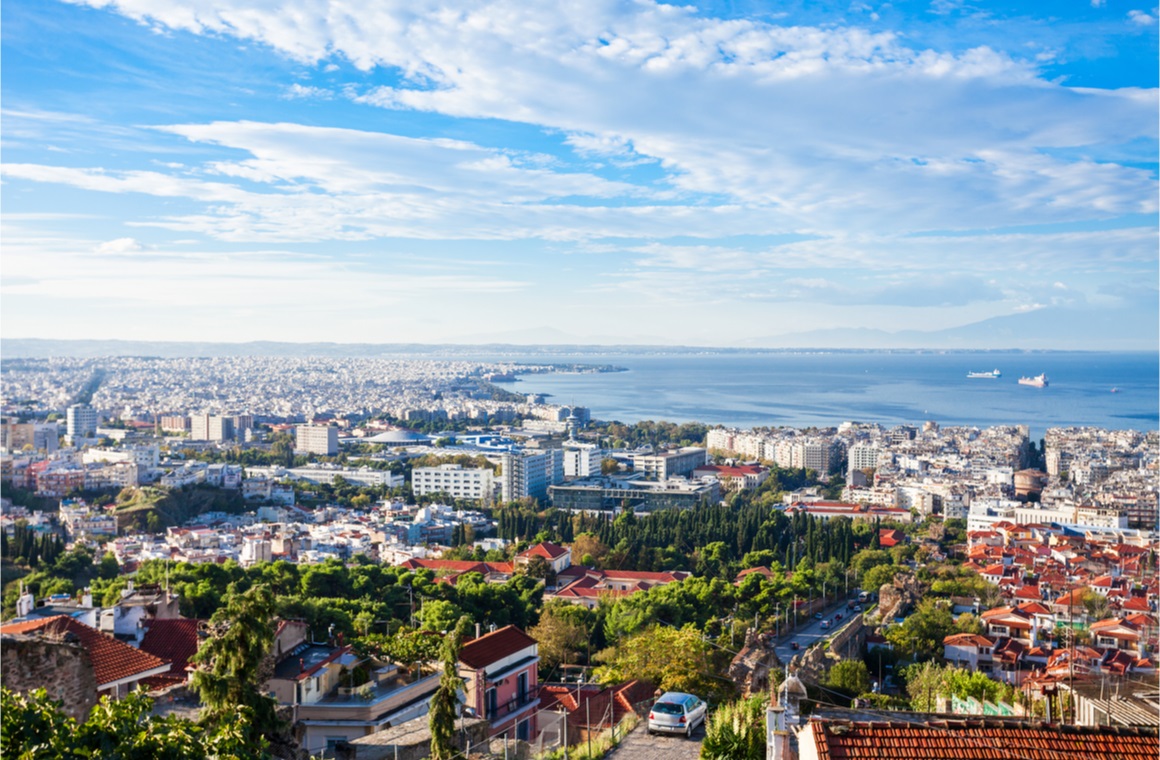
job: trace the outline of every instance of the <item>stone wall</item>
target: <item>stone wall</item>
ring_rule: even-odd
[[[6,688],[19,693],[27,693],[42,687],[46,689],[50,698],[61,701],[65,713],[82,722],[97,701],[97,685],[92,664],[88,654],[73,634],[68,634],[62,639],[31,635],[16,634],[0,636],[0,669],[3,673],[3,683]]]

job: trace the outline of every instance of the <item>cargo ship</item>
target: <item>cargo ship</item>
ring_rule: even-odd
[[[967,378],[978,379],[995,379],[1001,377],[1001,373],[999,369],[995,369],[992,371],[985,371],[979,372],[973,371],[967,373]]]
[[[1049,382],[1045,374],[1041,374],[1034,377],[1020,377],[1017,384],[1042,388],[1048,386]]]

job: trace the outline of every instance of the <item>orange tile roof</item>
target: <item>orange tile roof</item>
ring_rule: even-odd
[[[459,656],[460,662],[476,670],[480,670],[493,663],[527,648],[536,646],[537,642],[516,626],[510,625],[470,641],[462,646]]]
[[[1090,727],[992,720],[941,720],[922,723],[885,722],[856,722],[813,720],[810,725],[820,760],[964,760],[1058,760],[1065,758],[1136,760],[1156,760],[1160,737],[1155,729],[1114,727]]]
[[[169,663],[165,660],[132,647],[66,615],[59,615],[41,619],[5,625],[0,628],[1,634],[20,634],[41,633],[54,636],[61,636],[67,633],[75,634],[88,654],[93,665],[98,691],[108,684],[127,679],[139,674],[143,675],[159,668],[168,668]]]

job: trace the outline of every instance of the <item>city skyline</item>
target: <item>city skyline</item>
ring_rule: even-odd
[[[887,345],[909,331],[930,335],[931,347],[1103,348],[1112,329],[1119,349],[1155,350],[1157,327],[1157,11],[1149,5],[1096,0],[1043,11],[1035,2],[977,9],[960,3],[806,4],[711,3],[679,7],[652,3],[465,3],[458,5],[284,2],[276,11],[245,0],[98,0],[40,3],[4,3],[3,338],[246,341],[620,343],[707,345]],[[962,328],[999,318],[1000,330]]]

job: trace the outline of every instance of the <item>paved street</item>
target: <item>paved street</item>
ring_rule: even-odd
[[[793,656],[802,652],[815,642],[830,635],[848,621],[851,615],[856,614],[846,608],[846,601],[842,600],[830,607],[824,613],[824,619],[831,621],[831,626],[828,630],[821,627],[822,620],[811,619],[809,624],[804,624],[792,635],[778,641],[774,651],[781,662],[788,663]],[[840,611],[844,617],[842,621],[834,622],[834,615]],[[796,651],[792,649],[791,643],[796,641],[800,647]]]
[[[638,725],[614,751],[610,753],[607,757],[613,760],[695,760],[699,757],[701,744],[704,734],[704,726],[699,726],[691,740],[683,736],[649,735],[646,729],[646,721],[641,721]]]

